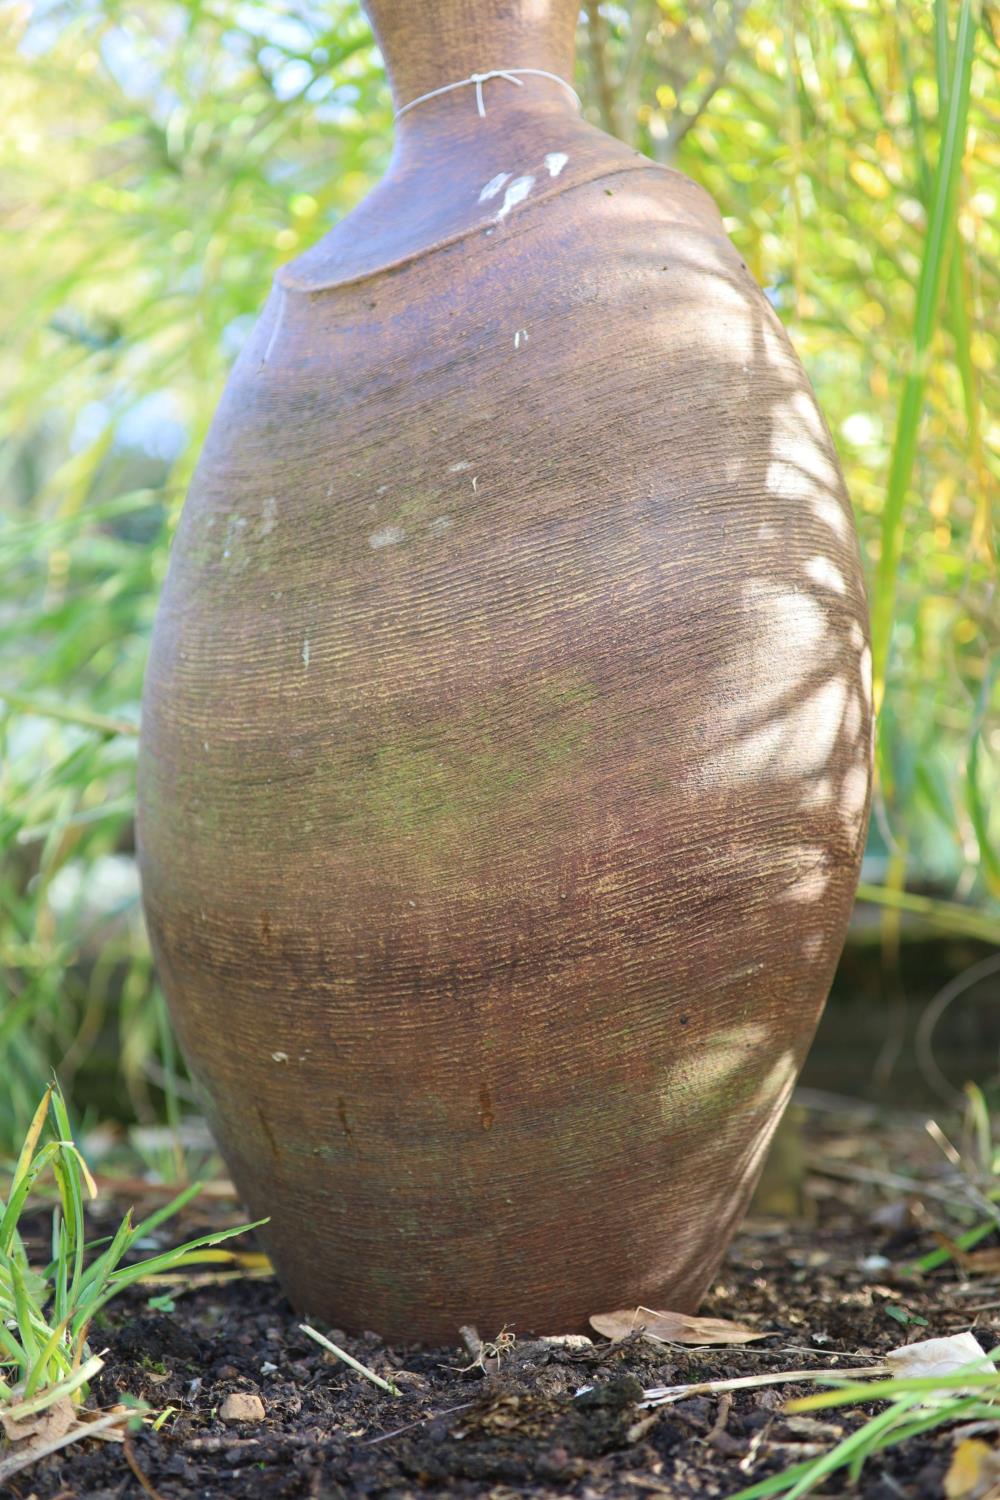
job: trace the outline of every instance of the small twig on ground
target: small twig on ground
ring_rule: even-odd
[[[862,1367],[810,1369],[775,1372],[754,1376],[736,1377],[696,1383],[651,1388],[643,1392],[644,1399],[639,1406],[654,1406],[674,1403],[692,1396],[718,1393],[766,1386],[824,1379],[834,1380],[891,1374],[890,1366],[883,1364]]]
[[[139,1278],[137,1284],[151,1290],[162,1289],[168,1292],[173,1299],[211,1287],[221,1286],[238,1281],[257,1280],[262,1281],[273,1280],[275,1276],[274,1268],[269,1267],[247,1267],[215,1272],[206,1272],[194,1275],[186,1275],[182,1273],[163,1273],[145,1278]]]
[[[385,1380],[309,1325],[299,1324],[300,1330],[347,1365],[392,1396],[398,1396],[400,1393],[396,1386]]]
[[[475,1403],[468,1402],[436,1412],[429,1412],[411,1422],[389,1432],[367,1441],[363,1446],[372,1446],[398,1436],[424,1423],[470,1408]]]
[[[749,1476],[757,1461],[760,1450],[767,1440],[773,1423],[770,1419],[766,1424],[753,1434],[747,1452],[738,1464],[738,1469]]]
[[[934,1198],[953,1205],[961,1202],[965,1196],[959,1183],[952,1188],[944,1187],[891,1172],[884,1172],[854,1164],[833,1159],[807,1155],[805,1163],[807,1170],[821,1175],[885,1187],[915,1195]]]
[[[125,1436],[123,1443],[123,1452],[129,1466],[144,1492],[154,1500],[164,1500],[164,1498],[154,1486],[140,1465],[136,1457],[130,1436]]]
[[[732,1406],[732,1396],[730,1392],[725,1392],[720,1395],[716,1417],[712,1427],[706,1437],[706,1441],[711,1444],[725,1431]]]
[[[1000,1226],[1000,1206],[982,1191],[971,1175],[961,1155],[934,1119],[926,1122],[926,1131],[959,1175],[960,1185],[968,1202]]]
[[[479,1358],[482,1350],[483,1342],[477,1330],[474,1325],[466,1324],[460,1327],[459,1332],[470,1356],[475,1360]]]
[[[505,1324],[494,1340],[482,1341],[476,1329],[470,1325],[464,1325],[460,1330],[462,1338],[473,1357],[471,1363],[464,1367],[444,1366],[460,1374],[465,1374],[477,1369],[485,1374],[496,1373],[499,1369],[504,1355],[511,1352],[516,1342],[515,1334]],[[495,1369],[491,1371],[487,1369],[486,1360],[495,1361]]]

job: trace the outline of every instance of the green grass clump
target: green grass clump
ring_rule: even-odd
[[[134,1283],[157,1273],[175,1270],[198,1259],[198,1252],[257,1226],[245,1225],[204,1235],[155,1256],[125,1265],[124,1260],[139,1243],[196,1197],[201,1185],[195,1182],[139,1224],[133,1224],[130,1209],[114,1235],[95,1256],[85,1239],[84,1196],[96,1197],[96,1186],[73,1136],[64,1099],[57,1084],[51,1084],[38,1106],[17,1160],[5,1199],[0,1198],[0,1412],[10,1421],[22,1421],[65,1397],[77,1403],[85,1400],[89,1381],[104,1363],[87,1342],[94,1318],[112,1299]],[[52,1213],[51,1258],[45,1266],[31,1266],[19,1227],[33,1203],[42,1179],[50,1172],[55,1179],[56,1203]]]
[[[874,1402],[888,1402],[884,1409],[861,1424],[828,1451],[741,1490],[732,1500],[763,1500],[778,1495],[790,1500],[809,1494],[827,1477],[844,1469],[851,1484],[856,1484],[867,1461],[874,1455],[920,1435],[952,1427],[959,1423],[987,1422],[993,1427],[1000,1417],[1000,1345],[965,1368],[948,1373],[865,1381],[839,1379],[834,1375],[824,1382],[837,1387],[791,1401],[785,1408],[788,1413],[807,1413]],[[960,1149],[955,1148],[933,1121],[927,1127],[955,1170],[956,1203],[988,1215],[984,1222],[905,1268],[911,1275],[930,1272],[970,1250],[1000,1225],[1000,1144],[984,1093],[976,1084],[966,1085],[967,1105]],[[926,1321],[909,1315],[903,1321],[920,1324]],[[885,1308],[891,1316],[906,1310]]]
[[[850,1483],[856,1484],[868,1458],[913,1437],[960,1423],[997,1420],[1000,1391],[1000,1370],[983,1371],[979,1360],[967,1370],[943,1376],[911,1377],[864,1383],[847,1381],[838,1389],[791,1401],[785,1410],[801,1413],[875,1401],[889,1401],[888,1407],[868,1420],[820,1457],[794,1465],[733,1495],[730,1500],[761,1500],[780,1495],[789,1500],[810,1494],[828,1476],[845,1469]],[[984,1357],[995,1363],[1000,1357],[999,1348]]]

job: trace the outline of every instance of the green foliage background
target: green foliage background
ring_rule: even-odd
[[[380,61],[357,3],[304,0],[51,0],[7,7],[0,49],[0,182],[6,295],[0,307],[0,556],[5,587],[0,608],[0,1147],[29,1116],[53,1063],[79,1104],[155,1117],[174,1058],[143,935],[131,848],[135,737],[145,651],[174,521],[228,367],[265,296],[273,270],[347,212],[383,170],[391,143],[391,108]],[[1000,129],[998,13],[963,0],[642,0],[623,6],[592,0],[581,17],[578,82],[589,117],[701,181],[719,201],[729,232],[789,327],[834,432],[854,500],[872,592],[877,675],[884,680],[876,807],[864,893],[890,913],[914,904],[940,926],[1000,939],[1000,823],[995,534],[1000,445],[997,308],[1000,291]]]

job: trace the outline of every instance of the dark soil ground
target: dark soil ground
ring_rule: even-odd
[[[143,1399],[151,1412],[125,1444],[87,1440],[40,1460],[13,1480],[9,1493],[25,1500],[222,1500],[333,1500],[354,1496],[569,1497],[723,1497],[823,1450],[863,1419],[865,1412],[842,1409],[809,1417],[784,1414],[785,1401],[814,1387],[787,1385],[691,1398],[650,1411],[638,1406],[648,1387],[789,1369],[855,1367],[901,1343],[973,1329],[988,1350],[1000,1337],[1000,1274],[976,1275],[949,1265],[919,1281],[903,1268],[956,1222],[941,1192],[941,1159],[914,1118],[879,1119],[869,1110],[846,1116],[810,1108],[787,1131],[753,1215],[735,1242],[702,1311],[770,1330],[767,1340],[741,1348],[695,1349],[632,1340],[573,1348],[520,1337],[498,1367],[460,1371],[472,1358],[464,1346],[434,1350],[385,1345],[376,1335],[331,1335],[365,1365],[395,1382],[401,1394],[391,1398],[326,1354],[306,1337],[274,1281],[251,1273],[192,1272],[193,1283],[172,1289],[173,1311],[148,1305],[163,1289],[139,1288],[112,1305],[91,1346],[109,1351],[89,1404],[107,1409],[126,1395]],[[950,1433],[916,1439],[870,1461],[854,1494],[885,1500],[940,1498],[952,1452]],[[163,1228],[164,1244],[234,1220],[233,1202],[216,1198]],[[259,1396],[264,1416],[227,1424],[219,1412],[231,1392]],[[112,1201],[96,1217],[95,1232],[102,1234],[126,1205]],[[846,1494],[846,1480],[833,1478],[823,1495]]]

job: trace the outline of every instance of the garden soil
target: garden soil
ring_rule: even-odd
[[[951,1263],[919,1279],[906,1266],[955,1230],[939,1161],[918,1117],[876,1119],[871,1111],[839,1116],[825,1108],[794,1118],[750,1219],[736,1239],[702,1311],[768,1331],[766,1339],[736,1347],[695,1348],[651,1343],[636,1333],[620,1342],[543,1341],[515,1328],[493,1355],[498,1329],[477,1330],[488,1346],[479,1362],[474,1335],[434,1351],[326,1330],[365,1366],[397,1387],[396,1397],[385,1393],[313,1343],[267,1272],[248,1266],[193,1268],[180,1286],[134,1289],[112,1305],[90,1344],[107,1354],[88,1403],[106,1410],[125,1397],[142,1399],[149,1411],[124,1442],[82,1441],[40,1460],[11,1480],[9,1494],[25,1500],[312,1500],[439,1495],[507,1500],[724,1497],[826,1450],[879,1407],[790,1415],[785,1402],[819,1387],[796,1382],[690,1397],[652,1410],[640,1405],[649,1388],[790,1370],[859,1368],[902,1343],[972,1329],[987,1350],[1000,1340],[1000,1266],[981,1275]],[[944,1495],[956,1438],[946,1432],[912,1440],[869,1461],[852,1493],[878,1500],[936,1500]],[[238,1209],[230,1198],[205,1198],[158,1233],[163,1245],[235,1222]],[[111,1194],[96,1206],[94,1234],[107,1233],[126,1207]],[[820,1493],[848,1494],[848,1481],[836,1475]]]

